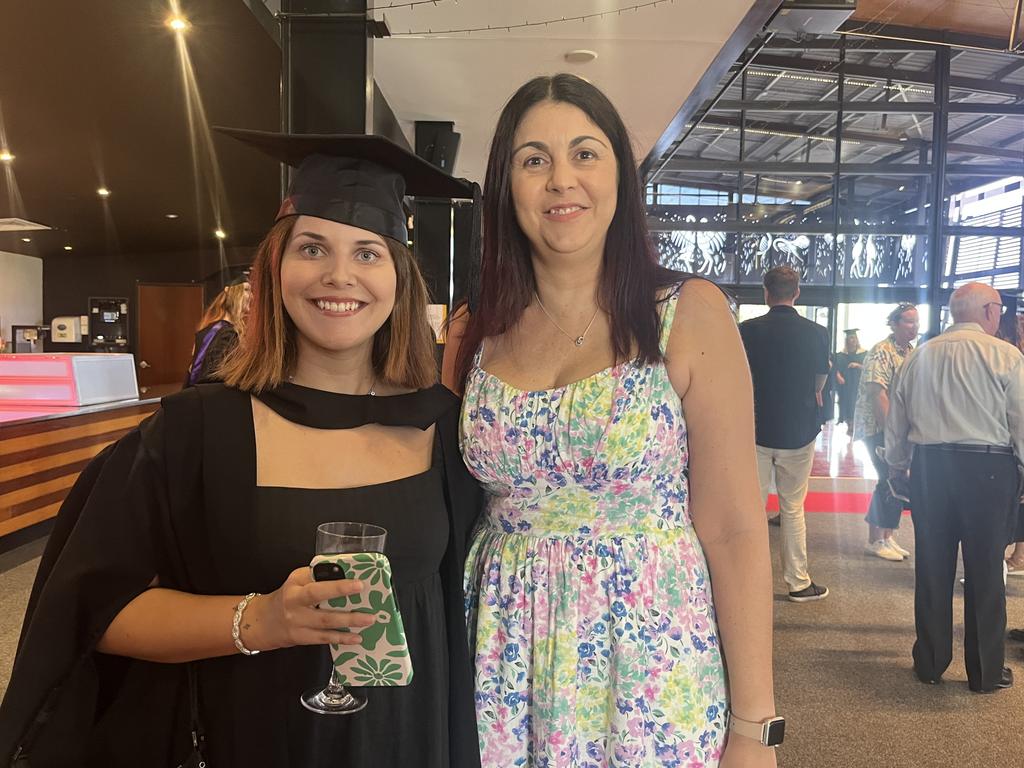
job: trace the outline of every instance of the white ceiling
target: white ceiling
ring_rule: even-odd
[[[410,8],[382,8],[375,16],[386,18],[393,37],[374,41],[374,75],[411,141],[414,120],[452,120],[462,139],[454,174],[482,183],[491,133],[503,105],[520,85],[536,75],[571,72],[584,76],[607,94],[619,110],[632,133],[638,162],[642,161],[755,0],[665,0],[658,5],[618,14],[617,10],[645,2],[636,0],[440,0]],[[607,11],[606,17],[582,21],[568,21],[531,28],[437,35],[438,31],[545,21]],[[563,54],[581,47],[598,52],[598,59],[588,64],[567,64]],[[403,35],[428,29],[436,31],[431,35]],[[381,7],[392,0],[377,0]]]

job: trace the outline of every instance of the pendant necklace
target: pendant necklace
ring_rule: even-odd
[[[555,319],[540,300],[539,295],[535,290],[535,297],[539,306],[548,318],[556,328],[574,343],[576,347],[582,346],[585,340],[585,337],[593,325],[600,310],[599,306],[595,312],[583,333],[578,336],[574,336],[566,331]]]

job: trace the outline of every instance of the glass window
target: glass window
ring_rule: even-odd
[[[828,47],[800,48],[798,43],[793,49],[771,45],[762,50],[747,69],[745,99],[778,100],[835,101],[838,97],[839,70],[839,53],[838,44]]]
[[[965,50],[957,53],[950,63],[950,101],[955,104],[963,103],[984,104],[1015,104],[1024,103],[1024,89],[1021,85],[1019,68],[1021,64],[1020,57],[977,51]]]
[[[744,117],[744,144],[743,159],[752,161],[792,163],[832,163],[835,159],[835,135],[836,113],[812,113],[747,111]]]
[[[959,113],[949,115],[949,131],[947,145],[947,163],[956,164],[1004,166],[1010,164],[1020,165],[1024,160],[1024,115],[992,115]]]
[[[925,226],[931,221],[931,176],[851,175],[843,174],[839,181],[840,222],[843,227],[862,227],[881,232],[898,230],[905,226]]]
[[[1021,238],[1014,236],[1001,237],[952,235],[947,238],[945,276],[954,278],[954,286],[966,282],[984,277],[1001,276],[1000,286],[1018,288],[1021,253]]]
[[[860,234],[839,234],[836,238],[837,245],[836,264],[837,283],[880,287],[897,286],[926,286],[928,282],[927,256],[928,250],[928,236],[913,234],[887,234],[864,233]]]
[[[833,176],[821,174],[816,175],[779,173],[748,173],[743,174],[743,191],[740,208],[740,221],[750,224],[760,224],[768,227],[784,225],[788,228],[797,228],[803,225],[820,226],[831,225],[833,216]]]
[[[1022,207],[1024,203],[1024,177],[1014,176],[1005,178],[987,179],[964,177],[947,177],[947,221],[950,226],[1016,228],[1022,226]]]
[[[931,162],[932,128],[932,113],[844,112],[843,124],[841,161],[845,163],[909,163],[926,164]]]
[[[673,158],[735,161],[740,159],[740,124],[738,112],[719,111],[711,114],[695,127],[674,152]]]
[[[834,241],[832,235],[791,233],[745,233],[741,238],[737,270],[739,283],[760,283],[768,270],[777,266],[790,266],[800,273],[802,282],[806,284],[828,284],[832,282]]]
[[[652,235],[660,263],[669,268],[698,274],[718,282],[729,283],[735,282],[734,273],[738,235],[721,231],[697,231],[681,229],[654,231]]]

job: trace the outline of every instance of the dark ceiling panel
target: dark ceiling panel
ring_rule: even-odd
[[[169,3],[152,0],[51,0],[6,4],[0,32],[0,107],[7,143],[16,160],[10,165],[22,203],[20,207],[0,165],[0,217],[18,216],[56,227],[58,232],[0,233],[0,249],[43,256],[61,250],[67,242],[85,259],[107,254],[185,251],[213,246],[212,165],[207,152],[198,153],[198,186],[193,169],[182,68],[173,33],[164,26]],[[208,123],[272,130],[279,126],[280,50],[242,0],[195,0],[181,4],[193,26],[185,36]],[[277,208],[279,175],[276,164],[217,137],[214,141],[223,185],[223,220],[231,244],[252,244],[267,229]],[[101,183],[113,191],[106,203],[95,193]],[[164,217],[167,212],[180,214],[174,221]]]

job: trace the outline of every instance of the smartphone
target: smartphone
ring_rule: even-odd
[[[359,594],[334,598],[319,605],[320,609],[352,611],[374,615],[377,620],[372,626],[348,630],[359,634],[362,642],[358,645],[329,645],[338,682],[346,686],[359,687],[406,686],[413,680],[413,670],[407,646],[403,622],[393,591],[391,565],[383,553],[350,553],[315,556],[311,562],[312,576],[317,581],[348,579],[360,579],[366,588]]]

